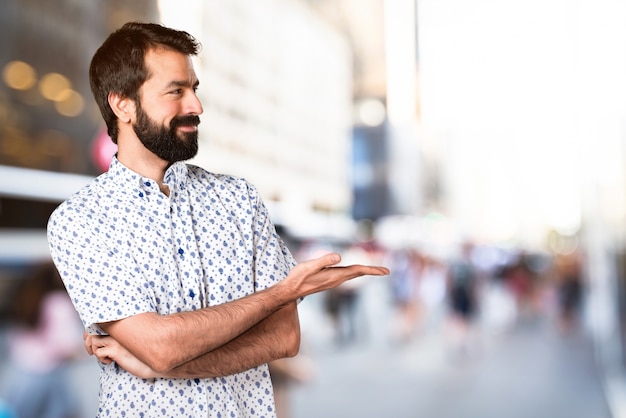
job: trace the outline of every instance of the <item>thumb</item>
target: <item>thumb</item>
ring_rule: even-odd
[[[338,263],[341,261],[340,255],[336,253],[327,253],[317,258],[311,259],[297,264],[293,271],[294,273],[297,272],[307,274],[313,274]]]
[[[322,256],[316,259],[312,260],[317,266],[320,270],[327,267],[330,267],[337,264],[341,261],[341,257],[338,253],[329,253]]]

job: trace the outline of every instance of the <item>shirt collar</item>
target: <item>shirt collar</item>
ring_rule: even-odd
[[[152,192],[159,189],[156,181],[150,178],[143,176],[127,167],[119,161],[116,154],[112,159],[109,168],[108,173],[121,188],[129,191],[137,189]],[[176,162],[166,170],[164,178],[164,183],[169,187],[171,192],[185,188],[187,180],[188,168],[184,162]]]
[[[164,183],[168,185],[171,191],[182,190],[184,189],[187,183],[188,175],[188,167],[186,163],[182,162],[176,162],[169,167],[166,171],[164,178]]]

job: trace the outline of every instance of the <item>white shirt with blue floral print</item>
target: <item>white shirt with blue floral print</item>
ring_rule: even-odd
[[[48,221],[48,239],[52,256],[78,313],[89,333],[104,333],[97,323],[113,321],[146,312],[164,314],[194,310],[229,302],[268,287],[283,279],[296,263],[278,235],[255,188],[244,180],[230,176],[212,174],[198,167],[179,162],[168,168],[163,182],[169,186],[169,196],[162,193],[157,183],[128,169],[114,157],[109,170],[59,206]],[[217,378],[195,379],[139,379],[113,363],[102,367],[98,417],[275,417],[272,387],[266,364],[238,374]]]

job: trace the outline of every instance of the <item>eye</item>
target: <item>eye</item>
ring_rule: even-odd
[[[182,89],[177,89],[170,91],[170,95],[171,94],[179,95],[183,93]]]

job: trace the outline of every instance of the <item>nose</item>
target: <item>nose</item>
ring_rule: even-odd
[[[185,102],[185,113],[188,114],[199,115],[203,113],[203,108],[201,103],[198,97],[195,92],[191,92],[188,96]]]

